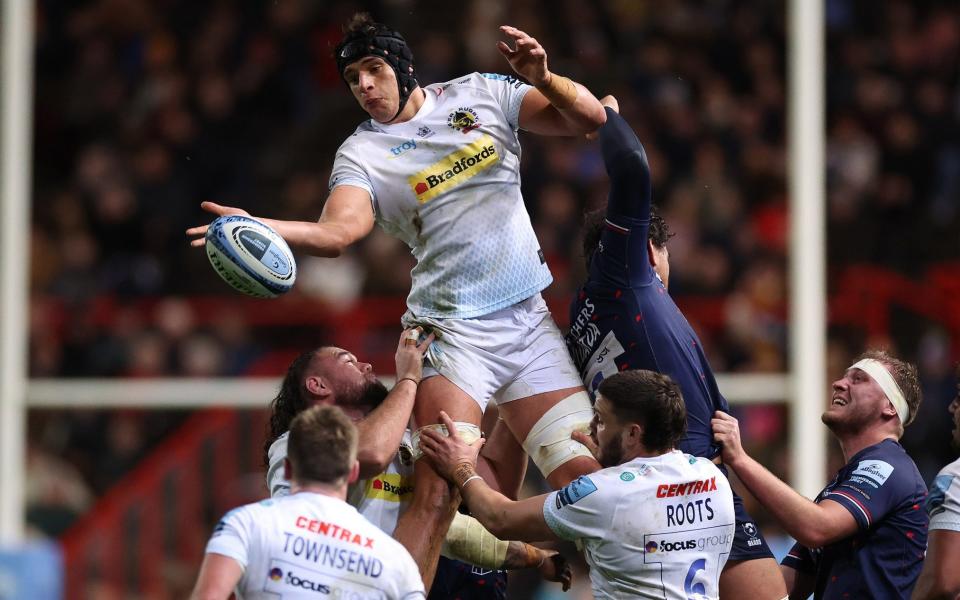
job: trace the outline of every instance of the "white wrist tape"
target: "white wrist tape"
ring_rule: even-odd
[[[498,539],[474,518],[457,512],[447,532],[441,552],[445,556],[459,560],[487,569],[501,569],[506,558],[509,542]]]
[[[589,397],[585,391],[580,391],[565,398],[548,410],[534,425],[522,445],[539,469],[545,478],[558,467],[572,459],[579,456],[594,458],[588,449],[581,443],[570,438],[574,430],[589,433],[593,412]]]
[[[906,425],[910,416],[910,410],[901,389],[885,365],[881,362],[874,359],[863,359],[849,367],[859,369],[868,374],[881,388],[895,409],[901,421],[902,425]]]
[[[472,444],[481,437],[481,431],[479,426],[466,422],[455,422],[458,437],[467,443]],[[420,440],[421,432],[425,429],[431,429],[439,432],[445,436],[449,436],[445,426],[441,424],[432,424],[417,429],[412,436],[413,458],[414,462],[423,456],[420,446]]]

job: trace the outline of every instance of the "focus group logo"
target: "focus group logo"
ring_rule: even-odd
[[[728,551],[734,536],[732,525],[721,528],[709,528],[717,530],[711,533],[694,531],[669,534],[667,538],[653,539],[648,540],[644,546],[645,553],[650,554],[688,551],[709,552],[721,552]],[[691,534],[701,534],[695,537]]]
[[[272,566],[269,571],[266,591],[283,593],[283,588],[293,587],[300,591],[311,591],[320,596],[334,600],[381,600],[386,597],[381,591],[372,589],[366,590],[349,589],[336,586],[331,577],[322,573],[300,568],[295,571],[290,563],[283,563],[288,565],[284,570],[277,566]]]

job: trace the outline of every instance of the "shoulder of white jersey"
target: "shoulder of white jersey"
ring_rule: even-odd
[[[948,464],[942,468],[939,474],[942,475],[948,475],[958,477],[960,477],[960,457],[958,459]]]

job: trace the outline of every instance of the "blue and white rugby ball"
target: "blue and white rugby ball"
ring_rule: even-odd
[[[296,277],[296,266],[294,257],[288,245],[279,234],[265,224],[246,216],[221,216],[211,223],[205,237],[205,246],[208,258],[215,271],[233,288],[245,294],[260,298],[274,298],[288,291],[293,287]]]

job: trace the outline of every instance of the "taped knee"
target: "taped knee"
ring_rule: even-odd
[[[500,540],[487,530],[473,517],[457,513],[454,517],[446,536],[441,552],[445,556],[459,560],[487,569],[501,569],[506,559],[509,542]]]
[[[589,433],[593,410],[586,391],[580,391],[565,398],[548,410],[534,425],[522,445],[539,469],[544,477],[548,477],[555,469],[572,459],[580,456],[595,458],[584,445],[572,439],[571,435],[575,430]]]
[[[417,429],[412,436],[412,452],[413,460],[415,461],[422,457],[423,453],[420,447],[420,440],[421,432],[426,429],[431,429],[439,432],[445,436],[449,435],[446,427],[441,424],[432,424]],[[455,422],[458,436],[467,443],[471,444],[481,438],[481,431],[479,426],[466,422]]]

